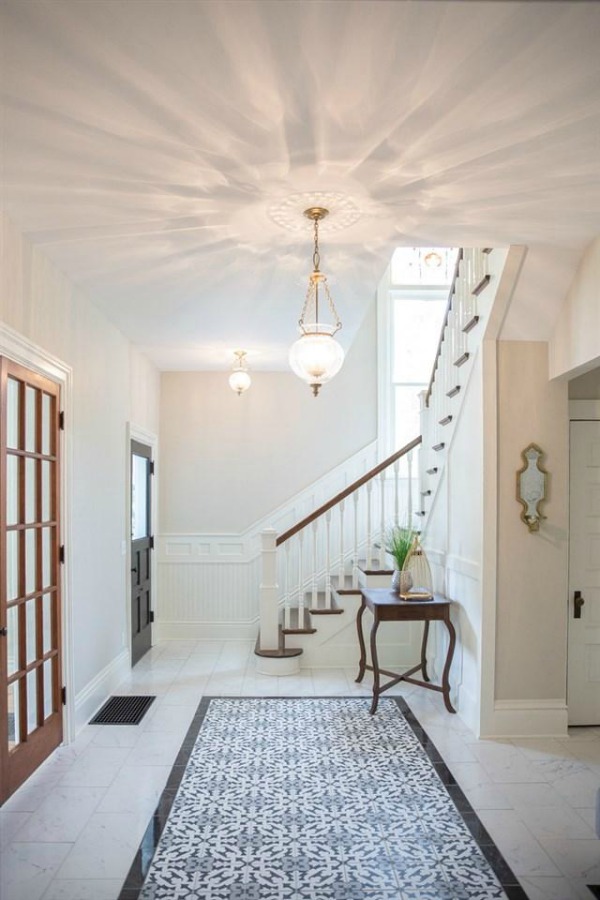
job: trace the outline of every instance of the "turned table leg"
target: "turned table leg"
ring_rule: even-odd
[[[427,671],[427,658],[426,653],[429,630],[429,620],[425,620],[421,650],[421,666],[423,681],[430,682]]]
[[[375,713],[377,709],[380,690],[380,676],[377,652],[376,637],[379,624],[379,620],[376,613],[371,631],[370,638],[371,659],[373,674],[373,698],[370,710],[371,716]]]
[[[354,680],[358,683],[361,682],[365,674],[366,658],[366,650],[362,627],[362,619],[366,605],[363,597],[357,616],[356,622],[360,651],[359,670],[357,678]]]
[[[452,705],[450,699],[450,695],[449,674],[453,656],[456,640],[456,634],[455,629],[448,614],[444,620],[450,637],[448,649],[442,676],[443,697],[446,708],[450,713],[457,713]]]

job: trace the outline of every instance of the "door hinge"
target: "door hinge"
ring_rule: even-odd
[[[59,429],[64,432],[65,426],[65,416],[64,411],[60,411],[59,414]]]
[[[66,688],[64,685],[61,689],[61,699],[62,705],[66,705]]]
[[[60,564],[64,564],[65,562],[65,546],[64,544],[59,546],[59,562]]]
[[[154,612],[152,609],[150,612],[150,623],[153,623],[154,621]]]
[[[149,537],[149,546],[152,551],[154,548],[154,537],[153,535]]]
[[[149,474],[154,476],[155,472],[155,467],[154,460],[150,460],[149,463]]]

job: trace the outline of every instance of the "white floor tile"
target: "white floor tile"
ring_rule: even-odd
[[[518,877],[522,875],[559,876],[561,872],[554,863],[552,855],[547,853],[538,841],[523,823],[518,813],[513,810],[480,810],[478,813],[488,831],[500,848],[508,863]]]
[[[70,845],[68,853],[57,873],[58,879],[101,879],[114,878],[124,880],[128,872],[148,822],[147,815],[104,813],[95,813],[85,827],[74,845]]]
[[[118,900],[121,889],[121,880],[115,879],[100,879],[92,880],[72,879],[68,880],[62,879],[54,879],[44,894],[42,900]]]
[[[121,770],[110,787],[104,794],[98,806],[96,811],[100,813],[124,813],[145,815],[148,822],[157,805],[170,773],[171,766],[152,765],[148,766],[137,765],[131,767],[126,765]]]
[[[53,789],[27,823],[20,829],[16,838],[17,842],[74,842],[97,807],[104,794],[103,788],[93,787],[71,787],[60,785]]]
[[[295,677],[270,677],[257,674],[252,642],[166,641],[153,648],[115,693],[152,693],[158,697],[139,726],[86,726],[72,745],[58,750],[0,810],[0,837],[4,846],[0,892],[2,900],[98,900],[115,900],[201,696],[351,696],[371,698],[372,676],[368,672],[360,686],[355,683],[356,667],[303,669]],[[587,892],[584,883],[600,883],[600,841],[593,836],[595,796],[600,783],[600,728],[571,729],[568,739],[477,741],[459,716],[446,713],[441,696],[401,683],[393,691],[405,697],[517,875],[521,876],[531,900],[583,900]]]
[[[0,849],[16,840],[20,828],[29,820],[31,813],[24,811],[11,811],[7,810],[3,807],[0,811]]]
[[[68,843],[15,843],[4,849],[0,871],[0,897],[4,900],[39,900],[47,888],[72,846]]]
[[[522,886],[526,892],[529,900],[592,900],[592,895],[583,882],[579,882],[561,877],[524,877],[520,879]]]

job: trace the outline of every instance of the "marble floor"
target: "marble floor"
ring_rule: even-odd
[[[251,643],[173,641],[157,644],[137,666],[117,693],[152,693],[158,697],[139,726],[86,726],[73,744],[58,750],[0,810],[0,897],[4,900],[116,900],[179,748],[201,696],[355,696],[369,693],[369,685],[355,685],[355,669],[306,669],[297,676],[275,679],[257,674]],[[594,831],[594,796],[600,784],[600,728],[576,729],[565,739],[494,741],[477,741],[460,719],[445,712],[441,696],[408,685],[398,688],[428,733],[531,900],[591,900],[585,883],[600,884],[600,843]]]

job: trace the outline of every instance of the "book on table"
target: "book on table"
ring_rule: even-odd
[[[424,601],[433,600],[433,596],[431,592],[425,588],[419,587],[413,587],[412,589],[406,592],[401,592],[399,595],[402,600]]]

